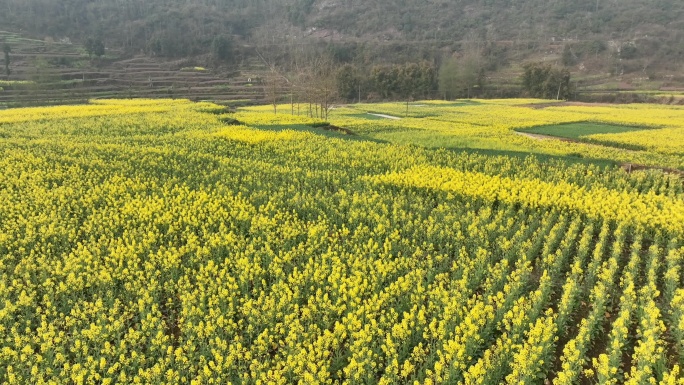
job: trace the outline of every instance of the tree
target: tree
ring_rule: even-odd
[[[273,107],[274,114],[277,114],[277,108],[279,100],[285,87],[287,80],[280,75],[275,67],[272,67],[269,73],[262,78],[262,82],[266,98]]]
[[[619,54],[620,58],[625,59],[634,59],[637,55],[637,48],[634,42],[628,42],[630,43],[623,44],[621,47]]]
[[[571,73],[566,69],[555,68],[550,65],[542,63],[529,63],[524,66],[524,72],[522,76],[522,81],[525,92],[531,97],[549,99],[567,99],[572,95]]]
[[[85,43],[85,48],[89,56],[90,57],[94,56],[100,57],[105,54],[105,47],[104,43],[101,38],[97,37],[89,37]]]
[[[458,82],[458,64],[455,58],[450,58],[442,63],[439,70],[439,77],[438,88],[441,95],[443,95],[444,99],[449,99],[453,98],[457,95],[459,87]]]
[[[591,42],[590,42],[588,46],[588,50],[595,55],[597,59],[599,54],[607,49],[606,45],[603,41],[599,40],[595,40]]]
[[[471,98],[474,88],[479,88],[483,78],[483,72],[481,71],[480,58],[476,55],[466,55],[461,61],[461,65],[459,66],[458,79],[462,88],[466,90],[466,97]]]
[[[340,70],[330,52],[320,51],[299,45],[295,45],[288,50],[293,53],[289,79],[291,95],[297,98],[298,112],[299,114],[299,102],[302,101],[308,104],[308,116],[327,120],[330,112],[334,106],[334,101],[339,97],[338,93],[340,85],[339,77],[352,76],[346,80],[356,87],[357,83],[353,80],[355,69],[347,69],[347,75],[340,75]],[[292,112],[294,113],[294,100],[292,99]]]
[[[311,66],[312,72],[311,84],[314,98],[318,101],[321,111],[320,117],[327,121],[331,107],[332,109],[336,90],[335,67],[334,60],[328,55],[321,55],[315,59]]]
[[[426,99],[430,98],[436,88],[436,78],[437,80],[436,72],[434,66],[430,63],[425,61],[419,64],[419,78],[416,85],[417,87],[415,94]]]
[[[428,97],[433,91],[435,87],[435,70],[433,66],[427,62],[419,63],[407,63],[403,65],[383,66],[375,66],[371,72],[370,81],[375,89],[383,99],[396,98],[409,99],[419,97]]]
[[[375,66],[371,71],[371,80],[375,89],[380,95],[384,99],[390,98],[400,92],[401,86],[399,70],[397,66]]]
[[[564,47],[562,54],[562,58],[561,60],[563,65],[567,67],[572,66],[576,64],[577,60],[576,56],[572,49],[570,45],[566,44]]]
[[[223,35],[215,36],[212,41],[211,48],[211,52],[214,59],[219,62],[229,62],[233,60],[234,54],[234,48],[233,41],[228,37]]]
[[[475,55],[469,55],[459,60],[453,57],[446,60],[440,68],[439,75],[439,91],[446,99],[450,99],[458,97],[472,97],[474,88],[481,88],[484,80],[484,69],[481,67],[479,58]]]
[[[408,115],[409,103],[410,101],[420,94],[420,90],[422,85],[422,78],[421,69],[419,65],[415,63],[410,63],[400,68],[400,88],[402,93],[406,100],[406,105],[407,113]]]
[[[357,97],[360,92],[361,77],[356,67],[350,64],[345,64],[337,70],[336,77],[337,92],[340,97],[348,101],[352,101]]]
[[[10,58],[11,48],[9,44],[10,43],[5,42],[3,45],[4,58],[5,68],[5,72],[8,80],[11,74],[10,63]]]

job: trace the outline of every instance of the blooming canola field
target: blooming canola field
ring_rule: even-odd
[[[468,100],[451,102],[431,101],[413,103],[407,111],[406,104],[398,103],[354,105],[333,110],[330,119],[337,126],[349,128],[361,135],[392,143],[413,144],[434,148],[467,148],[579,157],[684,170],[684,108],[673,106],[649,105],[634,105],[596,106],[535,100]],[[522,134],[527,129],[542,126],[565,125],[586,122],[621,127],[642,128],[641,130],[604,134],[587,133],[571,144],[566,141],[531,138]],[[381,119],[367,112],[390,115],[401,120]],[[251,111],[266,112],[269,107],[254,107]],[[289,106],[282,106],[281,110],[290,112]]]
[[[681,136],[677,109],[649,120],[636,113],[608,111],[597,120],[649,125],[673,133],[666,142],[653,135],[639,144],[648,149],[638,151],[600,144],[636,141],[636,131],[588,143],[558,143],[517,135],[512,129],[586,120],[589,113],[576,106],[529,109],[531,101],[483,102],[481,106],[445,106],[435,101],[409,111],[412,116],[390,121],[366,117],[368,110],[400,116],[405,105],[355,106],[331,111],[330,122],[357,133],[344,135],[312,127],[325,124],[318,119],[249,107],[228,115],[221,106],[177,100],[99,100],[88,105],[2,110],[0,121],[0,382],[11,384],[537,384],[684,384],[684,183],[679,175],[652,170],[627,173],[617,165],[625,160],[669,168],[681,168],[682,148],[671,144]],[[469,151],[424,146],[429,132],[454,145],[469,140]]]

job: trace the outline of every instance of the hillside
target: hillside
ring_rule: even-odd
[[[640,43],[637,48],[643,55],[656,53],[664,57],[682,59],[684,54],[684,4],[674,0],[627,0],[623,1],[597,0],[559,1],[525,0],[521,1],[499,0],[420,1],[406,0],[400,2],[383,0],[370,2],[354,0],[202,0],[190,2],[183,0],[149,1],[33,0],[1,0],[0,24],[37,35],[81,40],[100,32],[111,46],[135,51],[144,50],[171,55],[190,55],[207,51],[208,46],[196,43],[208,43],[218,34],[229,34],[254,43],[263,37],[300,39],[307,35],[349,42],[397,41],[407,44],[457,44],[461,42],[524,42],[535,44],[557,41],[581,42],[598,40],[611,41],[617,44]]]
[[[93,42],[102,42],[107,61],[98,61],[96,70],[108,72],[110,63],[141,56],[165,63],[182,60],[201,66],[248,73],[261,70],[266,62],[292,72],[298,56],[329,54],[337,64],[350,63],[366,71],[376,64],[428,61],[438,67],[447,58],[477,56],[478,65],[485,70],[496,96],[508,96],[516,87],[522,64],[528,62],[548,62],[569,68],[583,93],[634,92],[646,90],[676,91],[684,88],[684,3],[673,0],[580,0],[575,2],[530,0],[387,1],[331,0],[198,0],[105,1],[79,0],[0,0],[0,24],[3,30],[47,43],[66,42],[86,47]],[[27,66],[35,69],[38,65],[28,61]]]

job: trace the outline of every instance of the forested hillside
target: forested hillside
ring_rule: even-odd
[[[246,42],[262,42],[268,39],[300,39],[308,35],[330,40],[352,42],[393,41],[419,45],[436,44],[440,47],[460,42],[523,42],[530,46],[556,41],[576,42],[600,40],[622,45],[635,44],[637,49],[632,55],[656,54],[673,59],[681,59],[684,54],[684,3],[674,0],[580,0],[574,1],[552,0],[432,0],[372,1],[350,0],[118,0],[0,0],[0,22],[4,29],[25,30],[38,36],[63,37],[80,40],[99,33],[109,45],[130,50],[141,50],[174,56],[190,55],[208,51],[210,42],[218,35],[229,35]]]
[[[542,62],[565,68],[572,73],[576,89],[592,92],[611,90],[679,90],[684,84],[684,2],[676,0],[400,0],[145,0],[0,0],[0,29],[49,43],[65,42],[83,45],[90,55],[121,59],[142,55],[160,60],[192,59],[197,65],[234,70],[253,70],[256,64],[291,74],[315,66],[308,58],[326,56],[336,69],[346,64],[354,68],[346,73],[368,78],[375,67],[402,63],[430,64],[437,71],[452,68],[451,78],[460,78],[455,96],[469,96],[486,83],[490,84],[489,94],[495,96],[518,95],[523,64]],[[371,95],[387,97],[390,93],[368,86]]]

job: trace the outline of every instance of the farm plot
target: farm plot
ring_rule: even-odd
[[[246,109],[232,115],[234,124],[226,125],[221,106],[177,100],[104,101],[91,105],[0,111],[0,328],[0,382],[11,384],[41,383],[344,384],[506,384],[648,383],[681,385],[684,348],[684,187],[680,178],[657,171],[626,173],[611,163],[569,162],[566,158],[438,150],[316,130],[319,119]],[[445,115],[438,128],[443,132],[484,130],[493,117],[465,127]],[[418,131],[418,118],[390,122]],[[488,128],[506,139],[510,129],[500,125]],[[354,122],[342,109],[334,120]]]
[[[524,132],[557,137],[575,139],[580,139],[591,135],[602,134],[611,134],[638,131],[642,131],[647,128],[641,127],[623,126],[600,123],[584,122],[579,123],[572,123],[559,125],[543,126],[535,127],[527,129]]]

